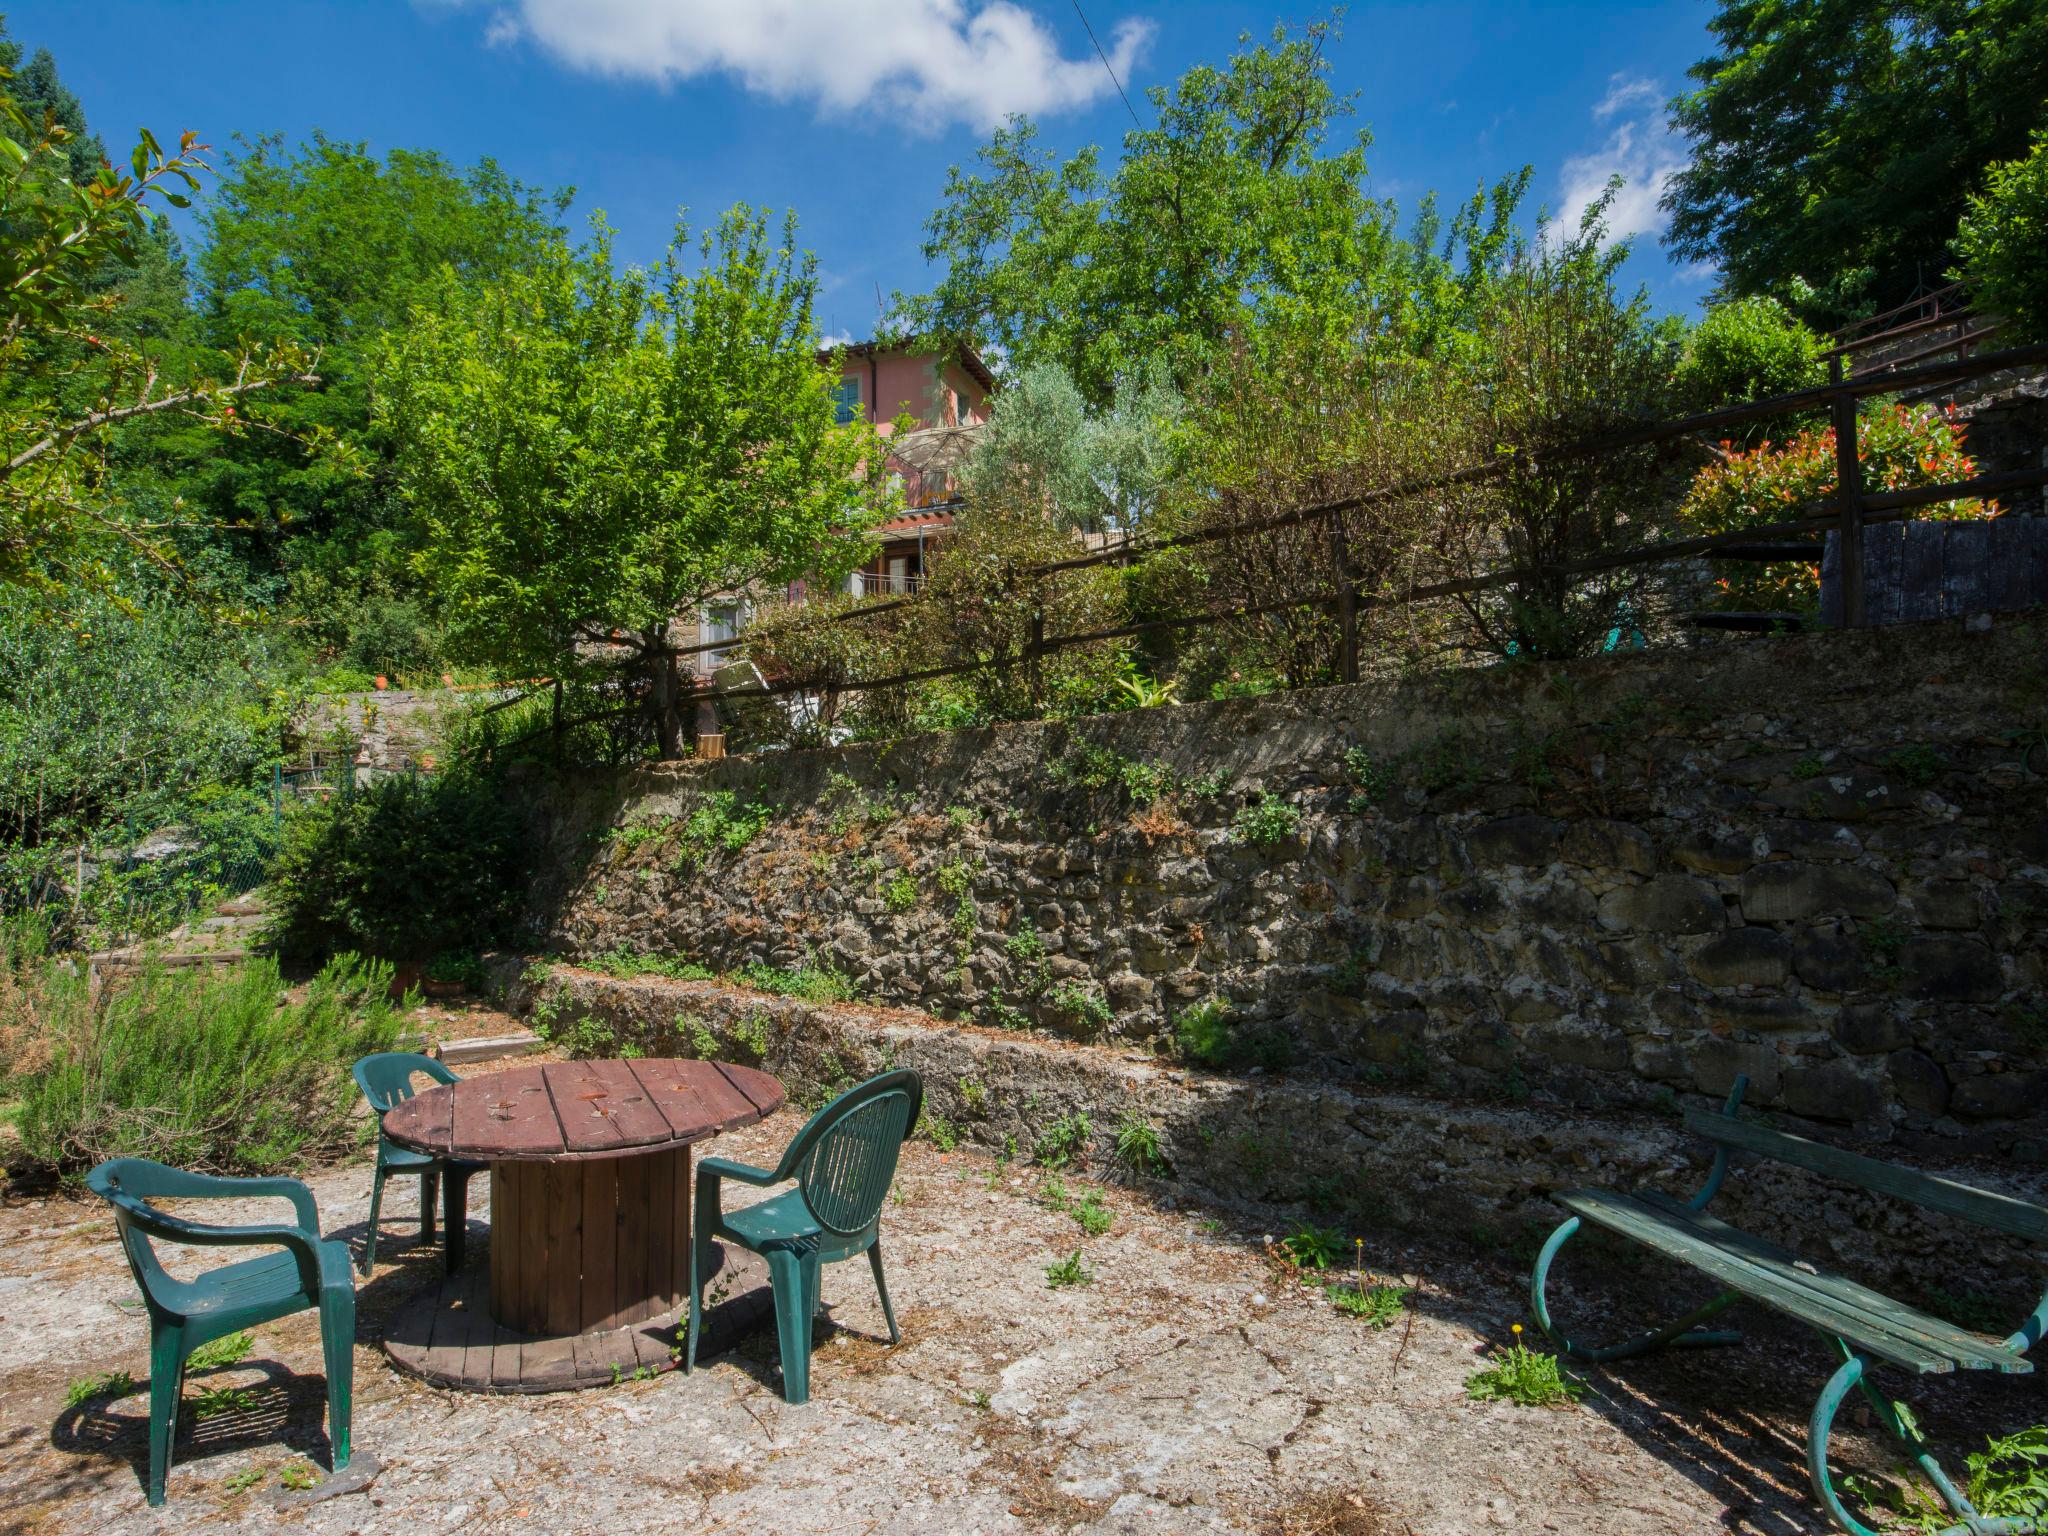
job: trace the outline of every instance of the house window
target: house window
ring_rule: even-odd
[[[832,391],[835,410],[835,423],[843,425],[855,421],[859,415],[859,384],[857,378],[847,377],[841,379]]]
[[[734,603],[709,607],[705,610],[700,639],[706,644],[733,640],[737,637],[744,623],[744,614],[741,605]],[[730,655],[729,649],[721,648],[701,653],[701,665],[706,672],[712,671],[723,665]]]

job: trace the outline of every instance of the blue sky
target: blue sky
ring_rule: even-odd
[[[145,124],[167,141],[188,126],[222,149],[236,133],[330,136],[438,149],[462,164],[488,154],[524,180],[578,188],[574,217],[604,208],[629,260],[657,255],[681,205],[701,220],[739,200],[794,210],[823,267],[822,326],[829,334],[867,335],[881,293],[925,286],[919,234],[951,164],[965,162],[1005,107],[1033,108],[1047,143],[1064,150],[1094,140],[1112,152],[1131,123],[1069,0],[39,0],[6,6],[13,37],[55,51],[61,73],[117,155]],[[1410,208],[1430,188],[1450,199],[1525,162],[1535,167],[1534,196],[1566,209],[1618,169],[1634,182],[1619,211],[1639,242],[1629,273],[1663,309],[1691,309],[1712,276],[1670,261],[1658,244],[1653,188],[1682,158],[1661,110],[1707,45],[1705,0],[1556,3],[1353,4],[1332,57],[1338,89],[1358,93],[1359,118],[1374,131],[1373,190]],[[1255,4],[1082,0],[1089,20],[1148,124],[1144,93],[1198,61],[1224,62],[1239,34],[1320,13]]]

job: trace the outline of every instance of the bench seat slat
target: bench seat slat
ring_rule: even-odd
[[[1823,1279],[1831,1286],[1854,1283],[1791,1269],[1791,1257],[1754,1238],[1668,1200],[1659,1203],[1613,1191],[1585,1189],[1558,1194],[1558,1203],[1584,1218],[1701,1271],[1722,1286],[1838,1336],[1863,1351],[1922,1374],[1949,1373],[1958,1367],[2028,1373],[2031,1363],[1987,1341],[1869,1292],[1868,1297],[1885,1304],[1882,1312],[1813,1283]],[[1951,1341],[1936,1342],[1942,1334],[1954,1335]]]
[[[2003,1347],[2002,1340],[1968,1330],[1932,1314],[1922,1312],[1851,1279],[1818,1268],[1811,1272],[1797,1267],[1797,1255],[1662,1193],[1643,1191],[1636,1197],[1664,1214],[1690,1224],[1700,1235],[1784,1280],[1867,1317],[1872,1323],[1904,1338],[1914,1340],[1954,1359],[1961,1368],[2026,1373],[2031,1363]]]
[[[2048,1242],[2048,1208],[1915,1170],[1905,1168],[1720,1113],[1691,1110],[1684,1116],[1688,1130],[1717,1143],[1802,1168],[1819,1175],[1906,1201],[2035,1242]]]

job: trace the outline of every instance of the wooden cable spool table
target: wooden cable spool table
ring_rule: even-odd
[[[753,1068],[697,1060],[645,1059],[552,1063],[470,1078],[425,1091],[393,1107],[382,1120],[390,1141],[432,1155],[489,1163],[491,1240],[487,1290],[471,1266],[424,1295],[395,1318],[385,1344],[396,1364],[442,1384],[501,1391],[548,1391],[615,1381],[620,1375],[668,1368],[669,1334],[688,1300],[692,1143],[774,1114],[786,1097],[778,1080]],[[728,1305],[727,1332],[735,1332],[766,1308]],[[733,1290],[735,1256],[721,1248],[724,1292]]]

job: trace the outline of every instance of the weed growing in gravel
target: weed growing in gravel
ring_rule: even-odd
[[[1409,1293],[1406,1288],[1383,1284],[1366,1287],[1355,1283],[1350,1285],[1336,1284],[1326,1289],[1326,1294],[1338,1311],[1365,1322],[1374,1329],[1386,1329],[1402,1316]]]
[[[248,1388],[200,1386],[196,1389],[192,1401],[193,1412],[196,1419],[204,1420],[232,1413],[252,1411],[256,1405],[256,1394]]]
[[[986,1412],[991,1411],[992,1398],[990,1392],[983,1390],[973,1390],[967,1394],[966,1401],[969,1406],[980,1412]]]
[[[1297,1267],[1304,1269],[1326,1270],[1338,1259],[1343,1239],[1342,1234],[1333,1229],[1304,1224],[1278,1245],[1284,1256]]]
[[[1162,1151],[1158,1129],[1133,1111],[1128,1111],[1120,1121],[1116,1131],[1115,1151],[1118,1161],[1131,1173],[1141,1176],[1163,1176],[1169,1169]]]
[[[194,1372],[236,1365],[248,1358],[253,1348],[253,1336],[247,1331],[237,1331],[201,1346],[188,1358],[187,1371]]]
[[[261,1468],[246,1468],[224,1479],[221,1486],[227,1493],[239,1493],[244,1492],[260,1483],[265,1475]]]
[[[1033,1160],[1041,1167],[1058,1170],[1084,1160],[1093,1132],[1092,1122],[1085,1111],[1077,1111],[1051,1121],[1040,1134],[1033,1148]]]
[[[1072,1286],[1085,1286],[1092,1283],[1093,1275],[1082,1263],[1079,1248],[1066,1258],[1046,1267],[1045,1272],[1049,1288],[1057,1289]]]
[[[1522,1325],[1513,1325],[1514,1341],[1505,1350],[1495,1350],[1490,1366],[1467,1377],[1465,1387],[1468,1397],[1476,1401],[1507,1400],[1529,1407],[1562,1406],[1578,1398],[1585,1390],[1583,1382],[1562,1370],[1557,1356],[1531,1349],[1521,1342]]]
[[[1085,1190],[1079,1201],[1073,1205],[1070,1212],[1087,1237],[1095,1237],[1107,1232],[1113,1224],[1114,1218],[1112,1213],[1102,1205],[1099,1192],[1093,1189]]]
[[[307,1462],[296,1462],[282,1469],[280,1480],[286,1488],[295,1491],[309,1490],[319,1485],[321,1476],[317,1469]]]
[[[104,1399],[111,1402],[132,1394],[137,1388],[129,1372],[121,1370],[72,1379],[66,1386],[66,1408],[76,1408],[94,1399]]]
[[[958,1145],[958,1135],[956,1127],[947,1118],[927,1110],[921,1118],[919,1129],[940,1153],[950,1153]]]

